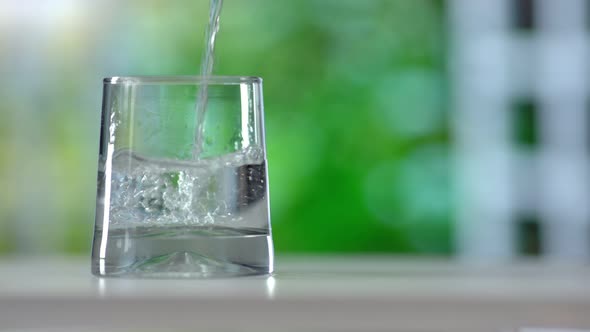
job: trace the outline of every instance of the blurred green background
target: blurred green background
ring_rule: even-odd
[[[351,252],[449,254],[453,252],[452,198],[449,118],[447,114],[447,95],[445,16],[442,0],[224,0],[214,74],[263,76],[264,82],[267,140],[270,173],[272,224],[277,253],[326,253]],[[46,254],[51,253],[88,253],[93,229],[102,80],[105,76],[198,74],[209,4],[207,0],[53,1],[8,1],[0,14],[0,238],[0,253]]]

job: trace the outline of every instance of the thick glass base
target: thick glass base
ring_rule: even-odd
[[[101,277],[158,278],[220,278],[240,276],[269,274],[273,272],[273,252],[271,235],[253,230],[235,229],[215,227],[184,228],[180,227],[169,229],[139,228],[110,231],[106,239],[102,241],[102,232],[97,230],[92,261],[92,273]],[[105,245],[101,256],[101,245]]]

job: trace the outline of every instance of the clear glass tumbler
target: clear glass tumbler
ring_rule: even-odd
[[[116,77],[104,79],[104,84],[95,228],[92,255],[92,273],[98,276],[172,278],[224,277],[273,273],[273,249],[270,224],[261,78],[251,77],[210,77],[206,79],[207,107],[203,114],[197,115],[196,107],[199,91],[206,83],[201,77]]]

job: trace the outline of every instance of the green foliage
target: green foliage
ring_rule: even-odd
[[[215,74],[263,76],[273,231],[277,252],[383,252],[447,254],[452,252],[452,195],[446,101],[444,14],[441,1],[414,0],[226,0],[222,15],[221,30],[218,40]],[[89,252],[93,216],[99,113],[80,112],[81,106],[97,111],[101,105],[82,105],[83,96],[100,94],[100,85],[84,86],[79,84],[81,76],[96,82],[98,77],[88,77],[92,69],[84,65],[97,41],[89,40],[75,47],[87,51],[61,65],[65,76],[52,105],[44,105],[56,111],[43,117],[50,139],[47,159],[56,188],[68,252]],[[136,0],[129,3],[124,27],[100,23],[100,36],[105,40],[121,40],[122,49],[94,50],[100,61],[125,62],[125,74],[157,75],[198,74],[207,12],[207,0]],[[0,251],[11,249],[6,239],[0,237]],[[177,140],[185,140],[186,128],[179,128]]]
[[[450,162],[448,154],[449,136],[446,122],[445,99],[443,13],[439,4],[431,1],[326,1],[274,1],[273,6],[264,6],[260,0],[254,2],[239,1],[226,3],[218,47],[218,73],[261,75],[265,80],[265,97],[274,237],[278,252],[374,252],[449,253],[452,249]],[[249,22],[242,17],[258,17]]]

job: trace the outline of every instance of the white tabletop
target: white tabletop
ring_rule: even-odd
[[[590,328],[590,266],[529,263],[488,266],[477,266],[445,261],[356,256],[352,257],[286,257],[277,259],[277,272],[274,276],[205,280],[146,280],[98,279],[89,274],[89,258],[40,258],[34,259],[10,258],[0,259],[0,331],[44,330],[53,327],[68,331],[140,328],[149,331],[358,331],[515,331],[522,327],[551,327]]]

